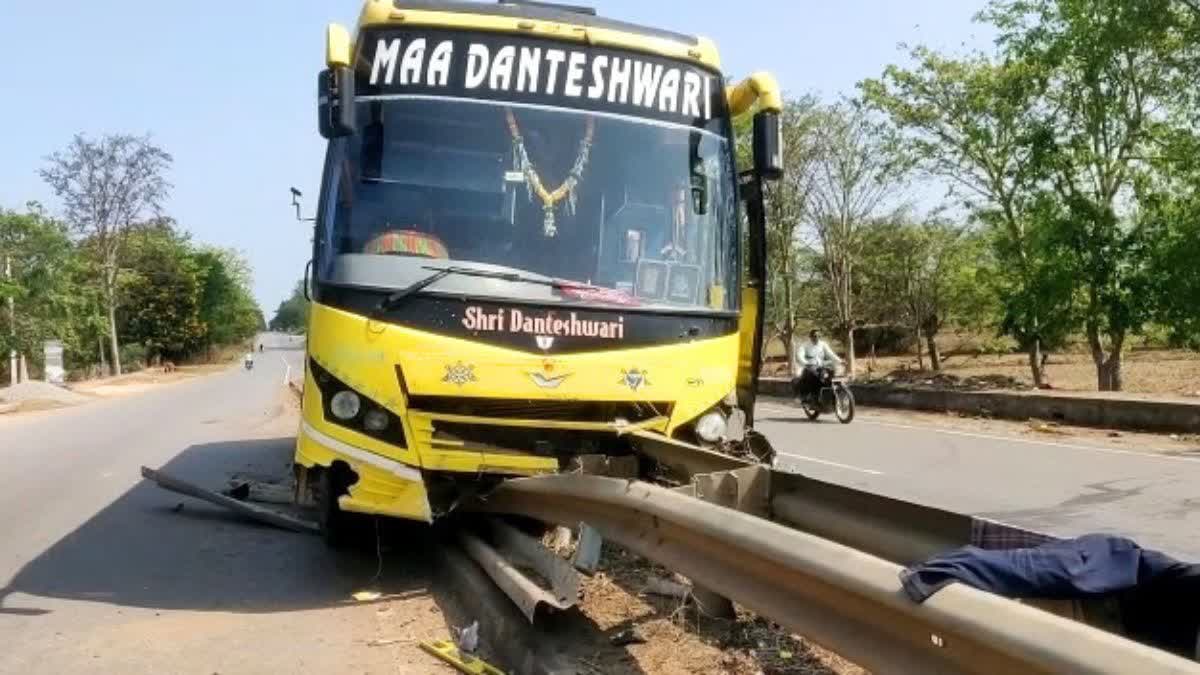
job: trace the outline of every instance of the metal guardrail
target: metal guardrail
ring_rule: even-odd
[[[586,521],[608,539],[672,569],[758,613],[879,673],[1200,673],[1200,664],[1049,613],[962,585],[950,585],[919,606],[902,593],[897,564],[824,538],[643,482],[575,473],[506,481],[479,506],[483,510],[527,516],[567,526]],[[802,501],[789,505],[802,513],[813,505]]]

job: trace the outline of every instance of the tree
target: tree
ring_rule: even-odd
[[[40,355],[43,340],[57,338],[69,345],[77,343],[79,325],[86,326],[86,296],[74,292],[72,276],[78,272],[79,264],[64,225],[48,217],[37,204],[30,204],[26,214],[0,210],[0,306],[12,302],[13,313],[0,312],[0,350],[6,355],[11,351],[24,355]],[[11,275],[9,280],[2,272],[6,261]]]
[[[309,311],[309,303],[305,296],[304,281],[299,281],[294,288],[291,295],[280,304],[276,311],[275,315],[269,323],[269,330],[295,333],[303,331],[307,327]]]
[[[192,255],[188,241],[167,222],[136,227],[127,233],[125,257],[127,265],[120,278],[120,292],[126,300],[119,313],[120,324],[128,340],[142,344],[150,361],[161,357],[180,359],[198,349],[206,340],[207,325],[200,320],[201,295],[203,284],[203,271]]]
[[[1140,185],[1150,167],[1145,158],[1158,151],[1157,136],[1167,119],[1162,113],[1179,90],[1192,84],[1181,76],[1173,58],[1179,44],[1171,0],[1124,1],[1120,0],[996,0],[984,14],[1001,30],[1000,44],[1006,55],[1033,63],[1042,74],[1039,113],[1044,127],[1052,132],[1035,143],[1033,159],[1042,170],[1061,208],[1050,221],[1062,263],[1070,268],[1077,287],[1084,328],[1095,365],[1099,390],[1122,389],[1122,353],[1127,336],[1138,331],[1154,311],[1146,301],[1149,242],[1136,216]]]
[[[105,136],[96,141],[77,134],[65,150],[51,154],[40,174],[62,201],[66,220],[78,233],[89,240],[89,249],[95,254],[107,317],[114,373],[121,373],[116,313],[119,304],[118,279],[127,232],[135,223],[160,214],[171,187],[164,176],[173,161],[170,155],[144,137],[117,134]]]
[[[253,299],[250,287],[252,272],[248,261],[235,250],[207,247],[193,252],[191,257],[198,267],[201,283],[198,313],[200,322],[205,326],[204,345],[210,348],[217,345],[230,344],[252,337],[262,326],[261,312]]]
[[[863,229],[896,193],[905,168],[897,159],[882,127],[859,105],[841,104],[827,108],[822,114],[816,131],[814,163],[809,196],[808,220],[816,248],[820,255],[838,332],[845,342],[849,373],[855,373],[854,331],[857,318],[854,281],[855,269],[861,254]]]
[[[1069,332],[1071,292],[1061,284],[1060,267],[1043,244],[1047,205],[1042,196],[1042,168],[1035,156],[1049,134],[1038,115],[1039,93],[1043,74],[1037,64],[1013,58],[998,64],[982,56],[954,60],[919,47],[910,54],[916,64],[911,70],[889,65],[881,78],[859,84],[867,104],[887,115],[897,133],[897,141],[923,172],[946,181],[954,198],[990,230],[999,272],[993,281],[1004,304],[1004,318],[999,324],[1027,351],[1032,377],[1038,387],[1044,383],[1042,349]]]
[[[986,285],[980,282],[980,272],[986,270],[984,238],[967,228],[936,217],[915,223],[904,217],[881,222],[867,230],[864,243],[865,291],[877,311],[889,317],[904,317],[916,336],[919,365],[923,368],[921,339],[925,341],[933,370],[941,370],[941,357],[936,338],[941,329],[952,322],[972,323],[980,308],[991,304]]]

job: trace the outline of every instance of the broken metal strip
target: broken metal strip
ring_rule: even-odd
[[[247,517],[281,528],[299,532],[313,533],[319,531],[318,524],[294,518],[263,507],[241,501],[219,493],[205,489],[143,466],[141,470],[142,476],[157,483],[162,488],[199,499],[227,508]]]
[[[754,465],[751,462],[680,441],[653,432],[642,431],[629,434],[634,446],[641,453],[655,460],[668,471],[670,478],[681,483],[689,483],[694,475],[738,469]]]
[[[550,591],[555,601],[548,604],[558,610],[564,610],[574,605],[579,599],[579,575],[566,561],[545,548],[541,541],[522,532],[498,519],[491,519],[490,523],[492,535],[500,553],[512,560],[526,565],[534,570],[552,585]]]
[[[479,507],[488,511],[523,515],[566,526],[585,520],[612,541],[672,569],[878,673],[963,673],[1200,673],[1199,664],[959,583],[945,588],[921,605],[911,602],[900,589],[898,565],[828,540],[642,482],[581,475],[557,475],[505,482]]]
[[[596,422],[561,420],[484,417],[477,416],[430,412],[417,409],[410,410],[410,416],[421,416],[433,421],[490,426],[548,429],[576,431],[611,431],[619,435],[636,432],[665,425],[670,419],[664,416],[657,416],[638,422]]]
[[[465,530],[460,530],[456,536],[463,549],[513,602],[530,622],[534,622],[539,606],[544,604],[559,610],[566,609],[575,604],[578,598],[578,576],[572,582],[560,579],[555,590],[551,591],[543,588],[519,570],[514,562],[481,538]],[[543,558],[529,554],[530,546],[515,543],[518,533],[505,533],[506,553],[518,547],[523,555],[521,560],[551,582],[562,574],[549,566]],[[573,575],[574,571],[567,567],[566,571]],[[565,561],[558,560],[565,566]]]

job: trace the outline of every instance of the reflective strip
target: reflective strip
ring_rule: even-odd
[[[419,470],[363,449],[361,449],[327,435],[317,430],[305,420],[302,424],[302,432],[317,442],[345,455],[384,470],[398,477],[409,481],[418,482],[423,481],[423,476]]]

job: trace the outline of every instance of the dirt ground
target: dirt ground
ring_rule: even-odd
[[[857,379],[877,379],[938,386],[965,386],[977,389],[1031,389],[1032,385],[1026,354],[1003,354],[951,353],[943,356],[941,377],[929,369],[929,362],[925,360],[926,371],[919,370],[916,355],[870,357],[859,355]],[[1136,350],[1123,355],[1124,392],[1134,394],[1195,398],[1200,397],[1200,353],[1186,350]],[[1047,377],[1052,389],[1068,391],[1097,391],[1095,366],[1089,354],[1078,352],[1050,354],[1047,364]],[[782,363],[771,363],[764,369],[765,373],[778,376],[787,372]]]
[[[230,367],[228,363],[217,363],[198,366],[180,366],[169,372],[165,372],[160,368],[150,368],[132,373],[74,383],[70,385],[71,390],[84,394],[105,398],[137,394],[166,385],[208,375]]]
[[[589,644],[585,641],[573,646],[579,668],[590,675],[709,675],[847,675],[867,672],[863,669],[759,617],[739,610],[737,620],[703,619],[684,601],[645,592],[652,579],[674,579],[669,571],[606,542],[599,572],[582,582],[583,598],[579,607],[584,616],[600,630],[605,642]],[[624,635],[634,637],[637,641],[621,648],[611,646],[612,638]]]

